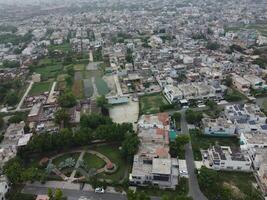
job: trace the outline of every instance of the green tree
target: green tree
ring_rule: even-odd
[[[105,97],[104,95],[97,97],[96,102],[97,102],[97,106],[103,108],[107,108],[108,106],[108,101]]]
[[[161,199],[162,200],[170,200],[169,196],[165,195],[163,195]]]
[[[4,120],[0,115],[0,128],[1,130],[4,126]]]
[[[138,147],[140,143],[139,139],[136,134],[128,134],[125,139],[122,143],[122,152],[125,157],[132,158],[137,151],[138,151]]]
[[[232,80],[231,76],[227,75],[229,76],[226,76],[225,83],[226,86],[231,87],[232,85]]]
[[[18,123],[25,120],[25,117],[23,113],[18,113],[14,115],[9,118],[8,121],[10,123]]]
[[[23,167],[22,167],[20,159],[14,158],[5,163],[3,170],[4,174],[8,177],[9,181],[14,184],[21,183],[23,179],[22,178]]]
[[[52,199],[53,195],[53,192],[51,188],[48,188],[47,194],[50,199]]]
[[[181,114],[178,112],[174,112],[176,113],[173,113],[171,118],[177,122],[181,120]]]
[[[57,200],[62,200],[63,199],[63,195],[62,190],[58,189],[56,189],[54,193],[54,198],[52,199]]]
[[[202,114],[202,112],[197,112],[190,109],[187,109],[185,113],[186,121],[191,124],[196,124],[200,123],[203,117]]]
[[[67,127],[66,126],[69,122],[70,119],[69,114],[65,109],[59,109],[55,114],[55,122],[60,125],[63,125],[63,127]]]
[[[6,97],[6,102],[9,106],[13,106],[17,104],[19,100],[17,94],[14,92],[9,92]]]
[[[61,107],[66,108],[70,108],[76,105],[76,99],[74,95],[70,92],[66,92],[68,93],[62,94],[59,98],[59,103]]]
[[[216,50],[220,48],[220,46],[217,42],[213,42],[209,41],[207,44],[206,48],[210,50]]]

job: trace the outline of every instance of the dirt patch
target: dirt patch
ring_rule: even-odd
[[[246,197],[246,195],[242,192],[241,192],[239,188],[235,186],[232,182],[228,183],[230,182],[223,182],[223,186],[226,188],[230,189],[232,191],[233,195],[242,199]]]

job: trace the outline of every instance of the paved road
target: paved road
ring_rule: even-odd
[[[66,189],[61,189],[64,195],[64,196],[68,197],[68,200],[77,200],[82,196],[86,197],[90,200],[125,200],[127,199],[126,196],[118,193],[114,194],[113,193],[97,194],[95,192],[91,191],[85,191]],[[27,186],[23,189],[23,193],[36,194],[47,194],[48,188],[44,187],[28,186]]]
[[[119,193],[110,193],[98,194],[92,191],[85,191],[74,189],[61,189],[64,195],[64,196],[68,197],[68,200],[78,200],[81,196],[88,198],[88,200],[127,200],[127,199],[126,195]],[[48,188],[49,187],[41,186],[28,185],[27,187],[26,185],[22,191],[24,193],[39,195],[37,194],[47,194]],[[161,198],[159,197],[151,197],[151,200],[161,200]]]
[[[195,165],[194,160],[192,147],[190,142],[189,144],[186,145],[185,150],[185,156],[189,178],[189,196],[190,196],[195,200],[208,200],[203,194],[200,190],[196,174],[195,173]],[[189,134],[189,129],[188,131],[187,123],[185,117],[185,110],[181,111],[181,132],[185,134]]]

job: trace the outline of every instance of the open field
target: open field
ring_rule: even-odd
[[[252,173],[239,172],[223,171],[216,171],[209,169],[205,169],[206,173],[210,175],[209,176],[205,176],[205,180],[199,181],[200,185],[200,187],[202,191],[208,199],[216,199],[217,196],[223,196],[221,199],[244,200],[245,199],[261,200],[262,198],[259,191],[254,187],[256,181]],[[209,186],[209,181],[212,181],[213,186]],[[201,180],[199,176],[199,180]]]
[[[179,183],[179,184],[176,189],[177,190],[165,190],[154,187],[138,187],[137,190],[139,192],[143,192],[151,196],[163,197],[164,196],[169,197],[169,199],[174,199],[179,195],[187,195],[189,189],[188,180],[187,178],[180,178]]]
[[[56,45],[51,45],[48,47],[49,51],[53,51],[56,50],[60,51],[65,52],[71,51],[71,45],[68,43],[64,43],[66,44]]]
[[[84,95],[86,97],[91,97],[93,94],[93,88],[92,81],[89,79],[84,79],[83,81]]]
[[[158,93],[156,94],[148,95],[140,97],[140,114],[150,114],[160,112],[160,106],[163,105],[167,105],[168,103],[167,101],[162,94]]]
[[[54,66],[38,67],[33,69],[34,72],[41,74],[41,78],[46,80],[52,78],[53,78],[53,79],[57,77],[57,75],[61,72],[62,68],[62,66],[58,65],[52,65]]]
[[[72,91],[75,97],[76,96],[77,98],[81,98],[79,99],[83,98],[84,95],[83,82],[82,80],[77,80],[75,81],[74,82],[72,87]]]
[[[211,146],[216,144],[224,146],[231,146],[231,147],[236,149],[239,148],[239,142],[237,138],[230,137],[230,138],[217,137],[213,137],[205,136],[196,131],[192,130],[190,130],[190,134],[192,146],[194,157],[195,160],[200,161],[202,160],[202,155],[201,157],[200,149],[207,149]]]
[[[74,66],[74,70],[77,71],[83,71],[85,69],[85,65],[83,64],[75,64]]]
[[[52,82],[41,82],[39,83],[34,83],[29,93],[30,96],[36,96],[42,94],[40,93],[48,92],[50,91],[52,84]]]
[[[228,27],[227,26],[226,31],[231,31],[236,32],[240,30],[256,30],[260,32],[263,36],[267,37],[267,24],[250,24],[246,25],[233,27]]]

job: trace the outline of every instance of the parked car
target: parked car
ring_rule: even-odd
[[[99,193],[103,194],[105,191],[102,187],[98,187],[96,188],[95,189],[95,193]]]

